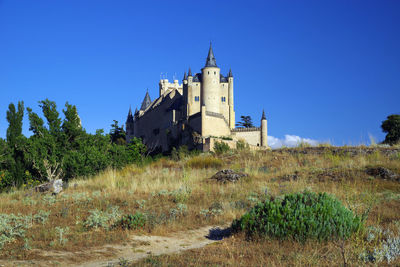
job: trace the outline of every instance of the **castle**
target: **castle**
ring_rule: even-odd
[[[223,142],[236,149],[237,142],[241,141],[247,143],[251,149],[267,149],[267,121],[263,110],[260,127],[246,128],[235,128],[234,93],[234,80],[231,69],[227,76],[222,75],[216,63],[211,43],[205,65],[201,72],[193,75],[191,69],[185,74],[181,85],[176,79],[171,83],[166,79],[161,79],[159,83],[159,97],[152,101],[147,91],[139,111],[137,108],[133,115],[130,107],[126,123],[126,139],[128,143],[134,137],[141,138],[143,143],[151,150],[156,150],[160,152],[170,151],[174,147],[185,145],[190,149],[198,149],[204,151],[213,150],[215,142]]]

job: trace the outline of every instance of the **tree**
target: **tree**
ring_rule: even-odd
[[[6,135],[7,144],[8,152],[8,157],[6,157],[6,164],[11,176],[13,180],[13,186],[19,186],[23,184],[25,179],[25,163],[24,152],[25,138],[22,134],[22,123],[24,112],[24,105],[23,101],[18,101],[18,112],[16,109],[14,104],[10,103],[7,113],[6,117],[9,124]]]
[[[43,119],[33,112],[31,108],[27,108],[30,125],[29,130],[33,131],[34,134],[29,138],[28,142],[27,157],[34,175],[42,180],[49,180],[61,178],[63,174],[62,166],[64,157],[68,150],[65,146],[65,135],[62,131],[61,126],[61,120],[59,117],[59,112],[57,111],[55,102],[46,99],[38,102],[46,119],[48,127],[45,127]]]
[[[245,128],[249,128],[254,127],[252,120],[250,116],[241,116],[241,121],[240,121],[235,125],[237,126]]]
[[[387,144],[392,145],[396,144],[400,142],[400,114],[392,114],[387,117],[387,120],[383,121],[381,127],[383,131],[383,132],[387,133],[387,134],[384,141],[382,142]]]
[[[126,135],[126,134],[122,126],[120,128],[118,125],[118,121],[114,120],[113,119],[114,123],[111,126],[110,135],[112,143],[119,144],[117,145],[122,145],[126,143],[125,139]]]
[[[81,126],[81,121],[77,112],[77,109],[75,105],[71,105],[67,102],[66,101],[65,108],[63,111],[65,118],[61,127],[65,135],[67,143],[71,145],[73,145],[80,136],[82,136],[83,132],[84,132]]]

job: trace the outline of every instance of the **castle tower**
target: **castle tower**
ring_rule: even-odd
[[[129,143],[130,141],[134,136],[134,119],[131,108],[130,106],[129,110],[126,123],[126,142]]]
[[[184,103],[183,110],[183,116],[186,120],[187,118],[189,113],[188,112],[188,79],[186,71],[184,73],[183,82],[182,80],[183,86],[183,99]]]
[[[235,118],[234,105],[233,86],[233,77],[231,69],[230,68],[228,75],[228,96],[229,114],[229,125],[230,129],[234,129],[235,127]]]
[[[202,70],[201,96],[202,106],[205,106],[206,110],[212,112],[216,113],[220,113],[219,99],[220,95],[219,96],[220,80],[220,68],[217,67],[211,44],[210,45],[208,55],[205,66]]]
[[[267,136],[267,122],[264,110],[263,111],[261,121],[261,146],[264,147],[268,147]]]
[[[189,66],[187,81],[187,93],[185,96],[186,105],[187,117],[189,117],[192,113],[192,107],[191,102],[193,98],[193,77],[192,72],[190,67]]]

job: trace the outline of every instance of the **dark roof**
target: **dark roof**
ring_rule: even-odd
[[[216,60],[214,56],[211,43],[210,42],[210,46],[207,59],[206,62],[205,67],[217,67],[216,62]]]
[[[188,76],[192,76],[192,72],[190,67],[189,66]]]
[[[187,80],[187,75],[185,70],[183,80]]]
[[[227,77],[224,77],[221,73],[220,76],[220,82],[228,82],[228,81]]]
[[[133,123],[133,117],[131,108],[130,106],[127,118],[127,121],[125,122],[129,123]]]
[[[263,111],[261,120],[266,120],[266,118],[264,110]]]
[[[166,111],[177,110],[181,110],[181,108],[183,104],[183,97],[178,97],[166,110]]]
[[[230,68],[228,75],[228,77],[233,77],[231,69]]]
[[[193,78],[193,82],[201,82],[202,81],[202,77],[201,73],[196,73],[194,77]]]
[[[149,105],[150,107],[151,101],[148,91],[147,91],[144,99],[141,106],[140,110],[143,110],[144,111]]]

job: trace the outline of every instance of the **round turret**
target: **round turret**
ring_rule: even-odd
[[[202,105],[206,106],[206,111],[214,112],[216,113],[220,113],[219,101],[220,93],[220,69],[217,67],[215,57],[214,57],[211,45],[210,47],[205,67],[202,70]]]

